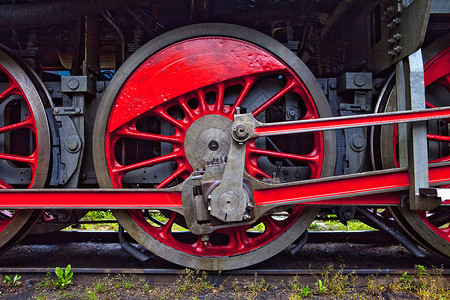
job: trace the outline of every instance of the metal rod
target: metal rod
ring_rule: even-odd
[[[276,123],[261,123],[253,119],[255,125],[254,134],[250,137],[258,137],[309,132],[352,128],[359,127],[382,125],[400,123],[424,121],[443,118],[450,118],[450,107],[440,107],[421,110],[407,111],[401,111],[373,114],[357,115],[338,117],[313,119],[309,120],[289,121]]]
[[[152,258],[148,256],[144,253],[140,251],[129,243],[129,242],[125,240],[124,235],[124,230],[122,226],[119,226],[119,230],[118,235],[120,246],[132,256],[141,262],[144,262]]]
[[[390,235],[398,241],[416,257],[420,258],[424,258],[425,254],[412,242],[404,235],[399,231],[388,226],[379,220],[374,216],[365,210],[361,208],[357,207],[356,210],[361,214],[372,221],[372,222],[376,224],[378,228],[384,231]]]

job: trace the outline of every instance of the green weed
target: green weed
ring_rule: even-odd
[[[71,266],[72,265],[68,264],[64,271],[62,268],[58,267],[55,269],[55,273],[58,278],[57,279],[54,283],[55,286],[59,286],[61,289],[65,289],[69,284],[71,284],[73,277],[73,273],[71,270]]]
[[[182,293],[202,293],[212,289],[212,285],[207,281],[207,276],[206,272],[201,272],[198,270],[184,269],[180,277],[177,281],[178,287],[178,291]]]
[[[19,286],[21,284],[19,280],[21,279],[21,276],[17,274],[13,275],[15,276],[9,275],[5,275],[3,279],[3,283],[4,283],[12,287]]]
[[[327,290],[327,289],[323,284],[322,280],[318,280],[315,284],[316,288],[315,287],[315,292],[318,294],[324,294]]]

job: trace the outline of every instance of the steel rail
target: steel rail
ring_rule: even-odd
[[[38,234],[28,235],[19,243],[23,245],[58,245],[66,243],[80,243],[91,242],[107,244],[119,243],[118,232],[110,231],[105,232],[89,231],[60,231],[50,234]],[[313,244],[326,243],[330,242],[339,243],[366,244],[387,245],[394,244],[395,240],[385,233],[381,231],[373,230],[365,230],[361,231],[308,231],[308,243]],[[182,235],[189,232],[177,232],[178,238],[182,240]],[[124,237],[128,240],[132,240],[126,232]]]
[[[257,269],[253,268],[251,269],[242,269],[218,272],[214,271],[207,271],[208,275],[216,276],[233,275],[247,275],[254,276],[255,274],[262,275],[278,276],[283,275],[296,276],[294,275],[307,276],[321,275],[324,271],[323,269]],[[150,275],[182,275],[184,270],[185,269],[169,269],[135,268],[72,268],[71,270],[76,274],[127,274]],[[345,275],[349,274],[358,275],[396,275],[400,276],[406,272],[411,275],[417,274],[417,270],[411,268],[405,269],[342,269],[333,269]],[[6,273],[25,274],[54,273],[56,268],[51,267],[49,268],[36,267],[38,268],[28,267],[0,267],[0,274]],[[450,269],[442,269],[442,275],[446,276],[450,275]]]

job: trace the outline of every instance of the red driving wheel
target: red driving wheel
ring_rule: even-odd
[[[205,167],[207,162],[227,156],[231,142],[230,130],[237,107],[243,113],[252,113],[254,117],[263,122],[278,122],[293,119],[312,119],[330,115],[328,104],[314,77],[295,55],[275,41],[255,31],[234,25],[207,24],[184,27],[166,34],[152,41],[130,58],[113,79],[99,108],[94,131],[97,142],[94,148],[97,175],[102,186],[116,188],[146,186],[142,178],[158,178],[152,185],[157,188],[166,188],[183,182],[194,170]],[[186,229],[182,216],[176,212],[139,210],[119,211],[115,213],[122,226],[140,243],[153,252],[171,261],[185,266],[213,270],[222,270],[242,267],[262,261],[284,249],[305,231],[316,215],[318,209],[296,206],[274,214],[262,216],[253,226],[232,226],[216,230],[207,237],[178,232]],[[258,139],[247,142],[246,169],[249,175],[257,179],[271,178],[272,172],[283,169],[285,174],[294,171],[287,181],[331,175],[334,171],[335,149],[335,134],[318,132],[312,134],[292,135],[288,134],[271,139]]]
[[[50,137],[43,104],[41,99],[46,96],[43,86],[35,74],[19,61],[6,49],[0,46],[0,169],[0,188],[4,189],[15,188],[22,188],[43,187],[47,178],[50,158],[49,154]],[[41,214],[40,210],[0,210],[0,252],[6,250],[16,243],[28,233]]]

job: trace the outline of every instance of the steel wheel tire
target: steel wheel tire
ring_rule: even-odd
[[[49,154],[50,138],[49,130],[43,102],[47,103],[49,97],[43,84],[37,76],[30,68],[14,57],[10,51],[0,44],[0,73],[9,80],[9,88],[14,87],[15,91],[11,93],[5,93],[0,100],[1,103],[8,100],[12,95],[17,95],[28,105],[28,112],[31,112],[31,117],[14,124],[18,124],[23,122],[28,124],[19,127],[33,131],[36,146],[30,156],[13,153],[18,156],[17,162],[26,163],[30,167],[32,174],[31,182],[26,184],[28,188],[39,188],[43,187],[47,179],[47,175],[49,168],[50,158]],[[0,222],[0,252],[7,250],[22,239],[30,230],[37,221],[41,215],[41,210],[16,210],[13,212],[2,211],[3,218]],[[6,182],[0,179],[0,184],[1,188],[14,188]],[[12,217],[4,217],[12,213]],[[12,132],[18,128],[7,131]]]
[[[447,227],[450,221],[450,209],[443,207],[439,207],[434,210],[429,212],[423,211],[413,211],[406,207],[390,207],[389,210],[403,230],[414,240],[432,252],[441,256],[448,258],[450,257],[450,228]],[[440,106],[444,106],[449,104],[445,100],[449,97],[450,89],[449,78],[445,79],[441,75],[449,76],[450,72],[450,33],[429,45],[423,52],[427,107]],[[394,126],[388,125],[381,128],[381,141],[380,145],[382,161],[381,166],[384,168],[391,168],[399,165],[395,149],[396,137]],[[391,111],[395,109],[395,86],[392,79],[388,84],[385,97],[387,102],[381,109],[385,111]],[[429,146],[429,159],[431,162],[446,159],[447,154],[442,154],[441,149],[442,145],[433,145]],[[437,125],[429,125],[429,134],[436,134]],[[436,221],[432,221],[434,215],[434,218],[440,216],[443,224],[437,224]],[[436,70],[436,66],[440,66],[440,70]],[[436,78],[437,75],[440,79]]]
[[[160,36],[151,41],[130,57],[117,73],[106,91],[99,108],[94,128],[94,161],[97,175],[101,187],[121,187],[121,182],[115,181],[111,174],[106,153],[110,153],[107,148],[107,134],[113,135],[108,128],[109,120],[115,118],[111,111],[113,107],[117,107],[116,100],[132,74],[148,59],[173,47],[177,47],[180,43],[189,43],[210,38],[216,38],[226,43],[235,43],[239,46],[257,48],[266,55],[270,55],[272,60],[288,65],[289,72],[301,79],[302,83],[313,97],[317,112],[320,117],[332,116],[327,101],[320,87],[314,77],[304,64],[289,50],[282,45],[261,33],[235,25],[221,24],[201,24],[180,28]],[[314,219],[318,211],[318,208],[305,208],[297,207],[293,209],[301,216],[289,223],[289,227],[282,230],[277,237],[271,240],[267,240],[261,245],[240,253],[234,252],[230,255],[197,255],[191,250],[178,249],[159,240],[147,232],[144,228],[143,221],[136,217],[139,211],[115,211],[116,218],[129,234],[145,247],[160,256],[172,262],[188,267],[210,270],[223,270],[240,268],[260,262],[274,255],[288,246],[300,236]],[[335,135],[331,132],[327,132],[320,136],[323,143],[323,156],[319,167],[311,167],[311,173],[317,170],[315,177],[332,175],[334,171],[335,157]],[[247,155],[247,169],[253,177],[263,176],[257,169],[256,160]],[[195,163],[195,158],[184,162],[188,171],[192,171],[190,164]],[[216,110],[216,114],[231,117],[224,112],[222,115]],[[259,150],[253,150],[255,156]],[[255,149],[251,144],[248,148]]]

